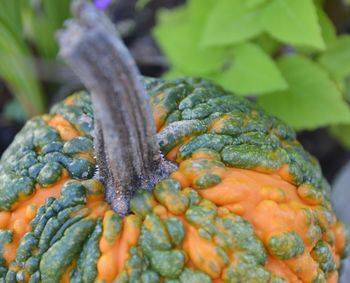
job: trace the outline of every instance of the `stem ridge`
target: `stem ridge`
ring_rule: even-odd
[[[132,58],[113,25],[103,13],[84,1],[80,0],[73,2],[73,12],[76,18],[66,23],[65,29],[59,33],[60,55],[80,78],[82,82],[91,93],[95,120],[95,149],[99,175],[106,188],[106,196],[107,200],[118,214],[125,216],[129,210],[129,200],[134,191],[141,186],[151,187],[160,178],[154,175],[160,174],[161,157],[149,100],[140,81],[141,76]]]

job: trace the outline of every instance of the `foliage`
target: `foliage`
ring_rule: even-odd
[[[10,102],[17,106],[19,102],[22,107],[16,107],[16,109],[24,109],[26,116],[32,116],[44,112],[45,108],[45,100],[41,85],[38,78],[38,74],[35,63],[34,57],[52,58],[56,56],[57,50],[57,45],[54,36],[57,29],[61,26],[63,21],[69,16],[69,8],[70,0],[62,0],[58,1],[46,0],[37,1],[21,0],[16,1],[0,0],[1,7],[0,12],[0,76],[5,82],[15,97],[17,102]]]
[[[321,127],[342,125],[343,128],[350,124],[349,98],[350,58],[350,35],[337,36],[334,26],[323,9],[323,1],[301,0],[189,0],[186,5],[172,10],[162,10],[158,15],[158,23],[154,30],[155,37],[171,64],[171,69],[165,76],[170,77],[181,75],[201,76],[218,83],[237,94],[245,96],[255,96],[257,100],[268,112],[278,116],[297,130],[310,129]]]

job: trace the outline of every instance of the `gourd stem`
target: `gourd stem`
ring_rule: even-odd
[[[73,3],[73,12],[76,18],[66,23],[65,30],[61,31],[58,36],[60,44],[60,55],[80,78],[82,82],[91,93],[95,122],[95,148],[99,175],[106,188],[106,196],[116,212],[123,216],[127,215],[129,208],[129,200],[134,191],[141,186],[148,186],[160,164],[160,153],[156,135],[156,131],[151,114],[151,108],[145,91],[140,81],[141,76],[131,56],[119,36],[113,25],[106,16],[92,5],[80,0]]]

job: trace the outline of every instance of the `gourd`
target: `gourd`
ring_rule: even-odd
[[[78,19],[70,23],[66,31],[61,34],[61,54],[76,72],[91,92],[80,91],[54,106],[49,114],[29,120],[2,157],[0,168],[0,282],[138,282],[143,283],[270,282],[337,282],[341,258],[347,253],[347,238],[345,229],[332,210],[329,186],[323,177],[318,163],[296,140],[295,132],[277,118],[268,115],[252,102],[232,94],[202,79],[182,78],[171,81],[143,78],[142,83],[129,55],[108,21],[88,4],[78,3],[75,8]]]

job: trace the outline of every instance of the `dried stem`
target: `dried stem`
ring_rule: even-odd
[[[60,54],[78,76],[91,93],[95,120],[95,145],[100,176],[106,187],[107,193],[107,199],[112,205],[115,211],[123,216],[128,213],[130,197],[135,190],[141,186],[149,185],[152,181],[160,163],[159,146],[156,137],[156,132],[147,95],[140,81],[140,75],[131,56],[121,40],[114,26],[102,12],[96,10],[94,6],[83,1],[75,1],[73,5],[73,12],[76,18],[68,22],[64,31],[59,33]]]

